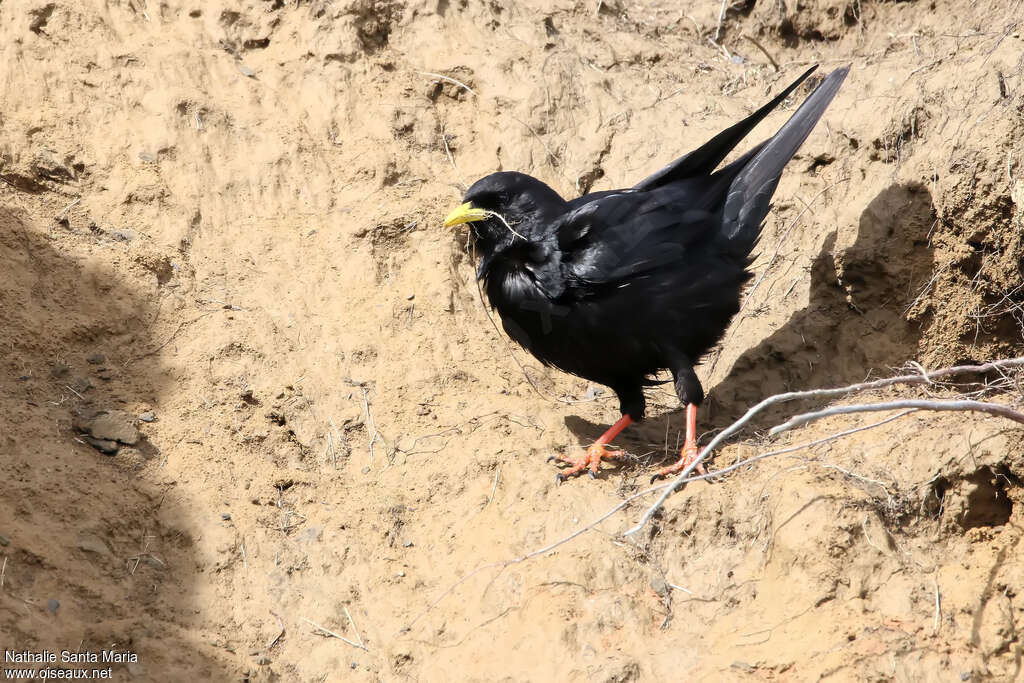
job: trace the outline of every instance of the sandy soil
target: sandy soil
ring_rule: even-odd
[[[916,414],[687,487],[640,535],[620,537],[652,500],[644,497],[555,551],[508,564],[588,524],[643,487],[653,467],[672,458],[683,419],[667,387],[650,390],[650,418],[621,441],[635,457],[601,476],[556,487],[547,454],[581,449],[617,416],[610,392],[539,366],[494,329],[480,301],[464,240],[439,226],[468,183],[495,169],[518,169],[539,176],[564,194],[629,185],[754,109],[811,63],[854,66],[844,89],[783,178],[755,266],[759,278],[722,345],[699,370],[711,394],[700,427],[711,433],[769,394],[885,376],[912,360],[929,367],[1022,354],[1024,327],[1024,107],[1022,2],[808,0],[798,5],[747,1],[730,5],[719,30],[719,2],[294,1],[116,2],[32,1],[0,4],[0,343],[5,351],[0,386],[0,644],[21,649],[131,649],[140,661],[114,667],[115,679],[294,681],[1009,680],[1021,674],[1023,447],[1013,422],[972,414]],[[787,415],[824,404],[807,402],[771,411],[716,455],[715,466],[880,421],[885,415],[835,417],[770,441],[763,434]],[[769,135],[793,109],[790,102],[750,138]],[[862,400],[924,395],[920,389],[892,389]],[[1008,391],[995,400],[1022,403],[1022,392]]]

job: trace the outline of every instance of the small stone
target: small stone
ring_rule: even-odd
[[[157,157],[151,153],[143,151],[138,153],[139,159],[145,162],[150,163],[157,161]]]
[[[78,537],[78,548],[84,551],[100,555],[109,555],[110,551],[105,542],[97,536],[90,534],[84,534]]]
[[[143,422],[150,423],[154,422],[156,419],[155,413],[151,411],[147,411],[139,415],[139,420]]]
[[[408,541],[403,542],[403,547],[407,548],[412,547],[414,545],[412,541]]]
[[[88,428],[89,433],[98,440],[111,440],[128,445],[134,445],[138,442],[140,435],[134,424],[131,416],[121,411],[105,411],[95,415]]]
[[[361,474],[366,474],[370,473],[371,469],[369,466],[364,466],[361,470]]]
[[[60,605],[59,601],[53,598],[49,599],[47,604],[47,608],[50,613],[55,615]]]
[[[667,596],[669,589],[667,583],[663,577],[659,575],[652,575],[649,582],[650,587],[658,596],[663,598]]]
[[[62,378],[66,376],[70,371],[70,367],[62,363],[56,363],[51,369],[51,377],[56,378]]]
[[[414,300],[415,296],[415,294],[414,293],[410,293],[407,297],[407,300],[411,301]]]
[[[221,519],[225,521],[229,521],[233,518],[232,517],[230,513],[221,513]]]
[[[87,443],[103,453],[111,456],[116,455],[121,445],[116,442],[117,441],[98,439],[87,435],[83,437],[86,442]]]
[[[243,64],[239,64],[238,67],[239,71],[246,77],[254,78],[256,74],[254,70]]]
[[[0,546],[7,547],[9,544],[9,539],[1,535],[0,536]]]
[[[83,394],[93,387],[91,380],[86,377],[78,377],[73,380],[69,386],[72,389],[79,394]]]
[[[405,575],[406,575],[404,571],[400,571],[396,573],[396,576],[400,578],[405,577]]]
[[[86,361],[90,364],[98,365],[103,364],[106,360],[105,355],[101,353],[94,353],[86,357]]]

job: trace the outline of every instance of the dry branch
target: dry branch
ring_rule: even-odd
[[[983,374],[992,371],[1024,366],[1024,356],[1011,359],[998,360],[980,365],[951,367],[929,372],[923,372],[859,383],[837,388],[789,392],[770,396],[751,408],[740,418],[717,435],[701,452],[669,485],[658,500],[647,510],[638,524],[626,531],[624,535],[630,535],[640,531],[661,508],[669,497],[686,483],[686,479],[690,474],[713,450],[751,421],[756,414],[775,404],[799,399],[816,398],[830,398],[879,389],[895,385],[934,384],[937,379],[963,374]],[[897,406],[896,408],[913,406]]]
[[[864,412],[874,412],[905,409],[940,411],[969,411],[982,412],[1003,417],[1024,424],[1024,414],[1000,404],[967,400],[938,401],[934,400],[902,400],[881,403],[835,406],[822,410],[796,415],[785,423],[772,428],[769,433],[774,435],[828,416]]]
[[[361,642],[357,643],[345,637],[310,620],[303,617],[299,617],[305,622],[314,628],[316,633],[330,637],[336,638],[350,645],[350,646],[368,651],[366,647]]]
[[[418,74],[431,77],[433,79],[447,82],[462,88],[476,97],[478,95],[474,90],[464,83],[448,76],[441,74],[432,72],[418,71]]]

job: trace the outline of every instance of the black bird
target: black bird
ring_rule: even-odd
[[[664,369],[672,371],[676,392],[687,411],[686,439],[678,463],[657,471],[656,477],[678,472],[697,457],[696,412],[705,395],[693,367],[721,339],[732,317],[739,311],[741,290],[751,277],[748,267],[782,172],[833,99],[850,69],[841,68],[828,75],[777,133],[730,164],[714,171],[739,142],[815,70],[813,66],[767,105],[629,189],[595,192],[567,202],[545,183],[519,172],[498,172],[480,179],[467,190],[463,204],[445,218],[445,227],[471,224],[471,239],[479,255],[477,277],[482,280],[491,306],[499,312],[506,333],[543,363],[609,387],[619,396],[622,417],[577,460],[560,454],[557,459],[571,466],[557,475],[558,482],[585,469],[594,477],[602,459],[620,457],[622,452],[605,448],[626,426],[645,417],[644,385],[658,384],[648,377]]]

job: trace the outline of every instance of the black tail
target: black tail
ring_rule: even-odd
[[[729,188],[723,212],[721,235],[730,243],[730,249],[737,254],[748,255],[757,242],[763,222],[770,208],[770,202],[784,168],[808,136],[836,94],[849,71],[849,67],[843,67],[830,73],[774,136],[758,147],[752,156],[748,155],[731,165],[742,165]]]
[[[638,190],[649,190],[682,179],[711,174],[714,170],[745,136],[787,97],[817,68],[816,64],[802,74],[799,78],[768,103],[742,121],[721,132],[699,148],[681,157],[634,186]]]

